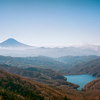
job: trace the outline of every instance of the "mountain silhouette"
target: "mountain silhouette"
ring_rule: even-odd
[[[21,43],[16,40],[12,38],[10,38],[5,41],[1,43],[0,44],[1,47],[31,47],[31,46]]]

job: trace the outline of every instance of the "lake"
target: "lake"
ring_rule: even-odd
[[[66,77],[68,82],[75,83],[73,84],[77,84],[81,87],[78,88],[78,90],[82,90],[80,89],[83,88],[85,84],[86,84],[91,81],[95,79],[97,79],[97,77],[92,76],[89,74],[86,74],[82,75],[67,75],[63,76]]]

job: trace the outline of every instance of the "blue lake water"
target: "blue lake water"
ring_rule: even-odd
[[[67,75],[63,76],[66,77],[68,82],[75,83],[73,84],[77,84],[81,87],[78,88],[78,90],[82,90],[80,89],[83,88],[85,84],[86,84],[91,81],[95,79],[97,79],[97,77],[92,76],[89,74],[86,74],[82,75]]]

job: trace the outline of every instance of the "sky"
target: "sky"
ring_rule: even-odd
[[[56,47],[62,47],[79,45],[88,44],[100,44],[100,0],[0,0],[0,42],[2,42],[7,39],[9,38],[13,38],[23,43],[34,46]]]

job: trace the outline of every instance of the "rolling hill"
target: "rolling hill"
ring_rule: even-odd
[[[64,96],[65,94],[60,92],[60,90],[57,91],[55,87],[55,89],[49,86],[38,83],[23,77],[13,74],[10,73],[0,69],[0,98],[2,98],[2,100],[64,100]]]
[[[72,67],[68,70],[70,70],[70,74],[90,74],[94,76],[100,77],[100,58],[99,58],[86,62],[82,63]]]
[[[100,90],[100,78],[98,78],[86,84],[83,89],[88,91],[93,90]]]
[[[49,69],[34,68],[30,68],[20,69],[22,68],[7,66],[9,65],[0,64],[0,69],[2,69],[14,74],[18,74],[19,75],[33,80],[44,84],[48,84],[54,86],[59,86],[60,87],[62,85],[66,86],[66,88],[70,88],[68,87],[75,89],[79,87],[79,86],[66,81],[66,78],[62,75],[57,72],[54,71]]]
[[[58,71],[62,71],[66,69],[67,72],[67,68],[69,67],[69,65],[61,63],[62,62],[57,61],[52,58],[42,56],[34,57],[22,57],[24,58],[20,57],[14,57],[4,56],[0,56],[0,63],[3,64],[8,64],[6,65],[14,66],[22,68],[34,67],[39,68],[46,68],[47,70],[47,68]]]
[[[59,74],[55,73],[53,70],[53,73],[51,69],[50,72],[48,69],[34,68],[27,68],[23,69],[16,67],[11,67],[7,65],[1,64],[0,65],[0,100],[2,97],[2,100],[71,100],[94,100],[92,99],[96,98],[96,100],[99,100],[100,95],[99,84],[100,81],[95,82],[95,79],[92,86],[91,84],[90,84],[86,86],[90,89],[85,89],[85,88],[81,91],[76,90],[76,89],[70,87],[74,87],[73,86],[71,83],[67,82],[64,83],[65,78],[64,80],[63,78],[63,83],[60,78],[62,78],[63,77],[58,77]],[[50,83],[47,85],[39,83],[35,81],[33,81],[37,78],[39,81],[41,78],[41,77],[37,76],[35,76],[39,74],[35,74],[36,71],[36,73],[38,72],[43,75],[42,78],[43,79],[44,75],[48,76],[48,80],[51,77],[53,78],[49,80],[55,79],[56,86],[53,82],[54,85],[51,85]],[[16,74],[13,74],[9,73],[9,72],[16,73]],[[58,81],[59,79],[59,84],[57,83]],[[67,97],[69,98],[71,99],[67,99]],[[56,74],[58,75],[56,76],[55,76]],[[3,70],[8,70],[6,71]],[[20,75],[22,75],[22,76],[19,76]],[[88,87],[90,86],[91,88]],[[33,80],[32,78],[33,76]],[[76,86],[75,84],[74,86]],[[50,74],[51,72],[51,75]],[[95,89],[96,88],[98,89]]]
[[[92,60],[98,58],[98,56],[92,55],[90,56],[64,56],[56,58],[57,61],[67,64],[71,66],[74,66],[78,64]]]
[[[99,100],[100,91],[99,89],[95,90],[96,89],[90,90],[78,91],[78,90],[66,88],[66,86],[63,88],[60,87],[58,88],[54,86],[47,85],[36,82],[27,78],[25,78],[15,74],[12,74],[6,71],[0,69],[0,100],[94,100],[94,98],[96,98],[95,100]],[[68,99],[69,98],[71,99]]]

